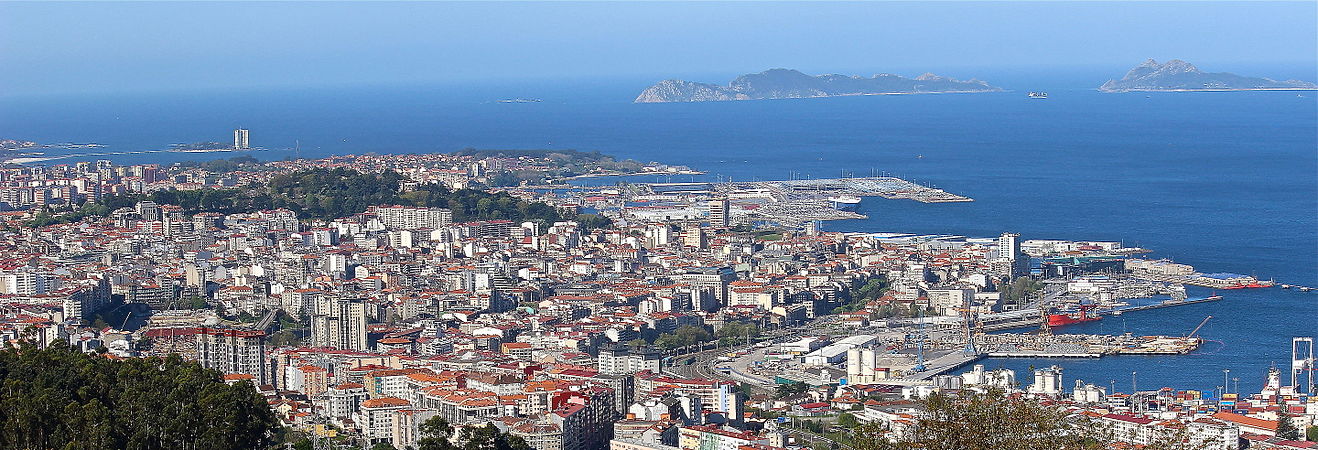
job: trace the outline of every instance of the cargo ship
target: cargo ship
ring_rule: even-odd
[[[1094,314],[1090,315],[1089,311],[1094,305],[1082,305],[1078,311],[1066,312],[1061,312],[1048,315],[1048,326],[1052,327],[1070,325],[1074,324],[1101,320],[1101,316]]]

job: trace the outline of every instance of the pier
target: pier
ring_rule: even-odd
[[[644,215],[667,216],[661,211],[672,211],[672,216],[689,218],[705,209],[705,202],[712,198],[729,199],[729,215],[733,223],[774,223],[786,226],[800,226],[809,222],[866,219],[866,215],[836,201],[840,198],[853,197],[859,198],[870,197],[912,200],[924,203],[949,203],[972,202],[972,198],[891,176],[870,177],[708,182],[703,181],[636,183],[613,186],[579,186],[560,184],[520,186],[518,190],[570,191],[577,200],[574,204],[602,210],[621,210],[624,216],[633,211],[645,211]],[[645,207],[628,206],[633,202],[645,202]]]
[[[1025,335],[1019,334],[987,334],[976,337],[981,349],[985,350],[988,356],[1015,357],[1062,357],[1095,358],[1110,355],[1131,354],[1154,355],[1177,355],[1189,353],[1197,349],[1202,343],[1202,339],[1195,337],[1111,335],[1065,334],[1054,335],[1044,334]]]
[[[1131,272],[1134,278],[1163,282],[1219,289],[1267,288],[1274,286],[1275,282],[1268,280],[1260,280],[1252,276],[1232,274],[1211,274],[1207,275],[1197,273],[1190,275],[1173,275],[1142,272]],[[1232,275],[1227,277],[1221,275]]]
[[[967,353],[956,351],[942,356],[929,361],[925,364],[926,370],[918,372],[911,372],[902,377],[902,379],[911,381],[924,380],[939,375],[951,372],[968,365],[983,358],[986,355],[975,353]]]
[[[1140,311],[1145,310],[1171,307],[1210,302],[1221,300],[1223,296],[1217,295],[1204,298],[1178,301],[1174,300],[1169,300],[1153,304],[1127,307],[1118,308],[1102,311],[1118,315],[1128,312]]]
[[[973,199],[895,177],[875,177],[836,178],[776,181],[734,182],[720,184],[715,188],[723,192],[750,191],[767,191],[791,199],[809,198],[814,199],[824,199],[829,196],[843,196],[872,197],[876,196],[889,199],[907,199],[927,203],[942,203],[969,202]]]
[[[622,209],[624,213],[645,210],[650,215],[661,214],[654,211],[671,211],[674,216],[687,217],[706,208],[704,203],[712,198],[729,199],[729,215],[733,223],[749,223],[766,222],[789,226],[800,226],[809,222],[866,219],[867,215],[854,210],[855,201],[840,205],[837,199],[873,197],[914,200],[925,203],[947,203],[970,202],[971,198],[892,176],[871,177],[806,179],[758,181],[632,183],[625,186],[601,187],[576,187],[572,189],[582,199],[595,198],[581,204],[598,209]],[[648,202],[644,208],[622,206],[635,201]],[[541,189],[550,189],[558,186],[535,186]]]

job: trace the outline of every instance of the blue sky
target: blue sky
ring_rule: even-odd
[[[18,94],[469,81],[479,79],[649,78],[690,77],[725,83],[730,75],[786,66],[812,73],[895,73],[912,75],[927,71],[973,77],[974,68],[1057,68],[1092,66],[1128,68],[1148,58],[1180,58],[1214,71],[1286,65],[1311,81],[1318,52],[1318,9],[1315,2],[1194,3],[1190,2],[1102,3],[1028,1],[996,3],[921,2],[825,3],[604,3],[385,3],[381,2],[183,3],[0,3],[0,94]]]

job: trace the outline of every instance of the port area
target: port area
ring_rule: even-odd
[[[947,203],[972,202],[971,198],[892,176],[758,181],[687,182],[665,183],[632,183],[616,186],[576,187],[570,195],[577,196],[577,205],[636,220],[701,220],[707,217],[707,201],[717,199],[727,199],[729,224],[771,223],[786,226],[800,226],[810,222],[868,218],[858,209],[861,198],[870,197],[911,200],[927,203]]]
[[[679,376],[733,381],[750,385],[761,391],[772,392],[777,385],[801,382],[813,385],[836,383],[918,385],[943,375],[952,375],[984,358],[1097,358],[1133,355],[1183,355],[1197,350],[1204,341],[1193,334],[1186,336],[1158,336],[1067,334],[966,334],[964,326],[949,323],[894,321],[878,326],[856,328],[842,327],[834,320],[821,318],[806,326],[779,332],[753,344],[719,348],[702,348],[695,352],[671,355],[664,372]]]
[[[1276,283],[1271,280],[1260,280],[1253,276],[1227,273],[1212,273],[1208,274],[1200,273],[1181,274],[1159,273],[1151,271],[1131,271],[1134,277],[1146,280],[1219,289],[1229,290],[1240,289],[1265,288],[1273,287]]]
[[[1112,335],[1071,334],[985,334],[977,337],[979,348],[988,357],[1026,357],[1095,358],[1111,355],[1183,355],[1198,349],[1203,341],[1196,337]]]
[[[1035,308],[998,313],[976,315],[976,325],[980,331],[991,332],[1031,328],[1040,328],[1043,317],[1039,309]],[[1185,306],[1222,300],[1223,296],[1217,295],[1205,297],[1181,300],[1171,299],[1151,303],[1100,308],[1094,309],[1089,313],[1091,317],[1119,316],[1127,313],[1172,307]],[[963,322],[958,318],[958,327]]]
[[[835,196],[878,197],[889,199],[905,199],[928,203],[949,203],[974,201],[971,198],[947,192],[941,189],[890,176],[864,177],[813,179],[778,181],[733,182],[720,184],[718,190],[729,195],[748,192],[767,192],[786,200],[817,200]]]
[[[1217,301],[1223,299],[1219,294],[1207,297],[1194,299],[1178,300],[1167,300],[1156,303],[1143,305],[1122,307],[1099,311],[1108,313],[1116,315],[1120,315],[1129,312],[1188,305]]]

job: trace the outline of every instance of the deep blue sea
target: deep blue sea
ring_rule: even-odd
[[[290,157],[296,140],[301,157],[364,152],[397,153],[451,151],[463,148],[546,148],[594,150],[623,157],[687,165],[716,177],[743,180],[888,172],[974,198],[973,204],[931,204],[870,198],[860,208],[870,219],[826,223],[828,230],[939,233],[991,237],[1010,230],[1028,239],[1117,240],[1155,250],[1154,257],[1170,257],[1204,271],[1253,274],[1283,283],[1318,286],[1318,100],[1313,92],[1157,93],[1102,94],[1092,90],[1105,76],[1001,82],[1017,91],[991,94],[906,95],[686,104],[633,104],[629,102],[650,80],[596,80],[466,85],[28,97],[0,97],[0,137],[50,142],[96,142],[112,152],[163,149],[173,142],[229,141],[233,127],[249,127],[252,144],[272,149],[250,153],[263,160]],[[1017,368],[1019,379],[1028,380],[1027,367],[1060,364],[1068,387],[1077,378],[1129,392],[1132,371],[1137,371],[1141,390],[1164,386],[1211,391],[1222,383],[1224,368],[1239,381],[1240,391],[1257,392],[1271,363],[1286,369],[1291,336],[1318,336],[1318,292],[1272,289],[1223,291],[1224,301],[1136,313],[1071,327],[1066,331],[1182,335],[1209,315],[1214,316],[1199,333],[1212,341],[1196,354],[1172,357],[1111,357],[1098,360],[985,360],[984,365]],[[134,163],[227,157],[233,154],[152,154],[117,155],[106,159]],[[500,104],[495,100],[521,97],[544,99],[542,103]],[[1048,89],[1049,100],[1029,100],[1022,91]],[[1191,288],[1191,296],[1208,295],[1207,290]]]

